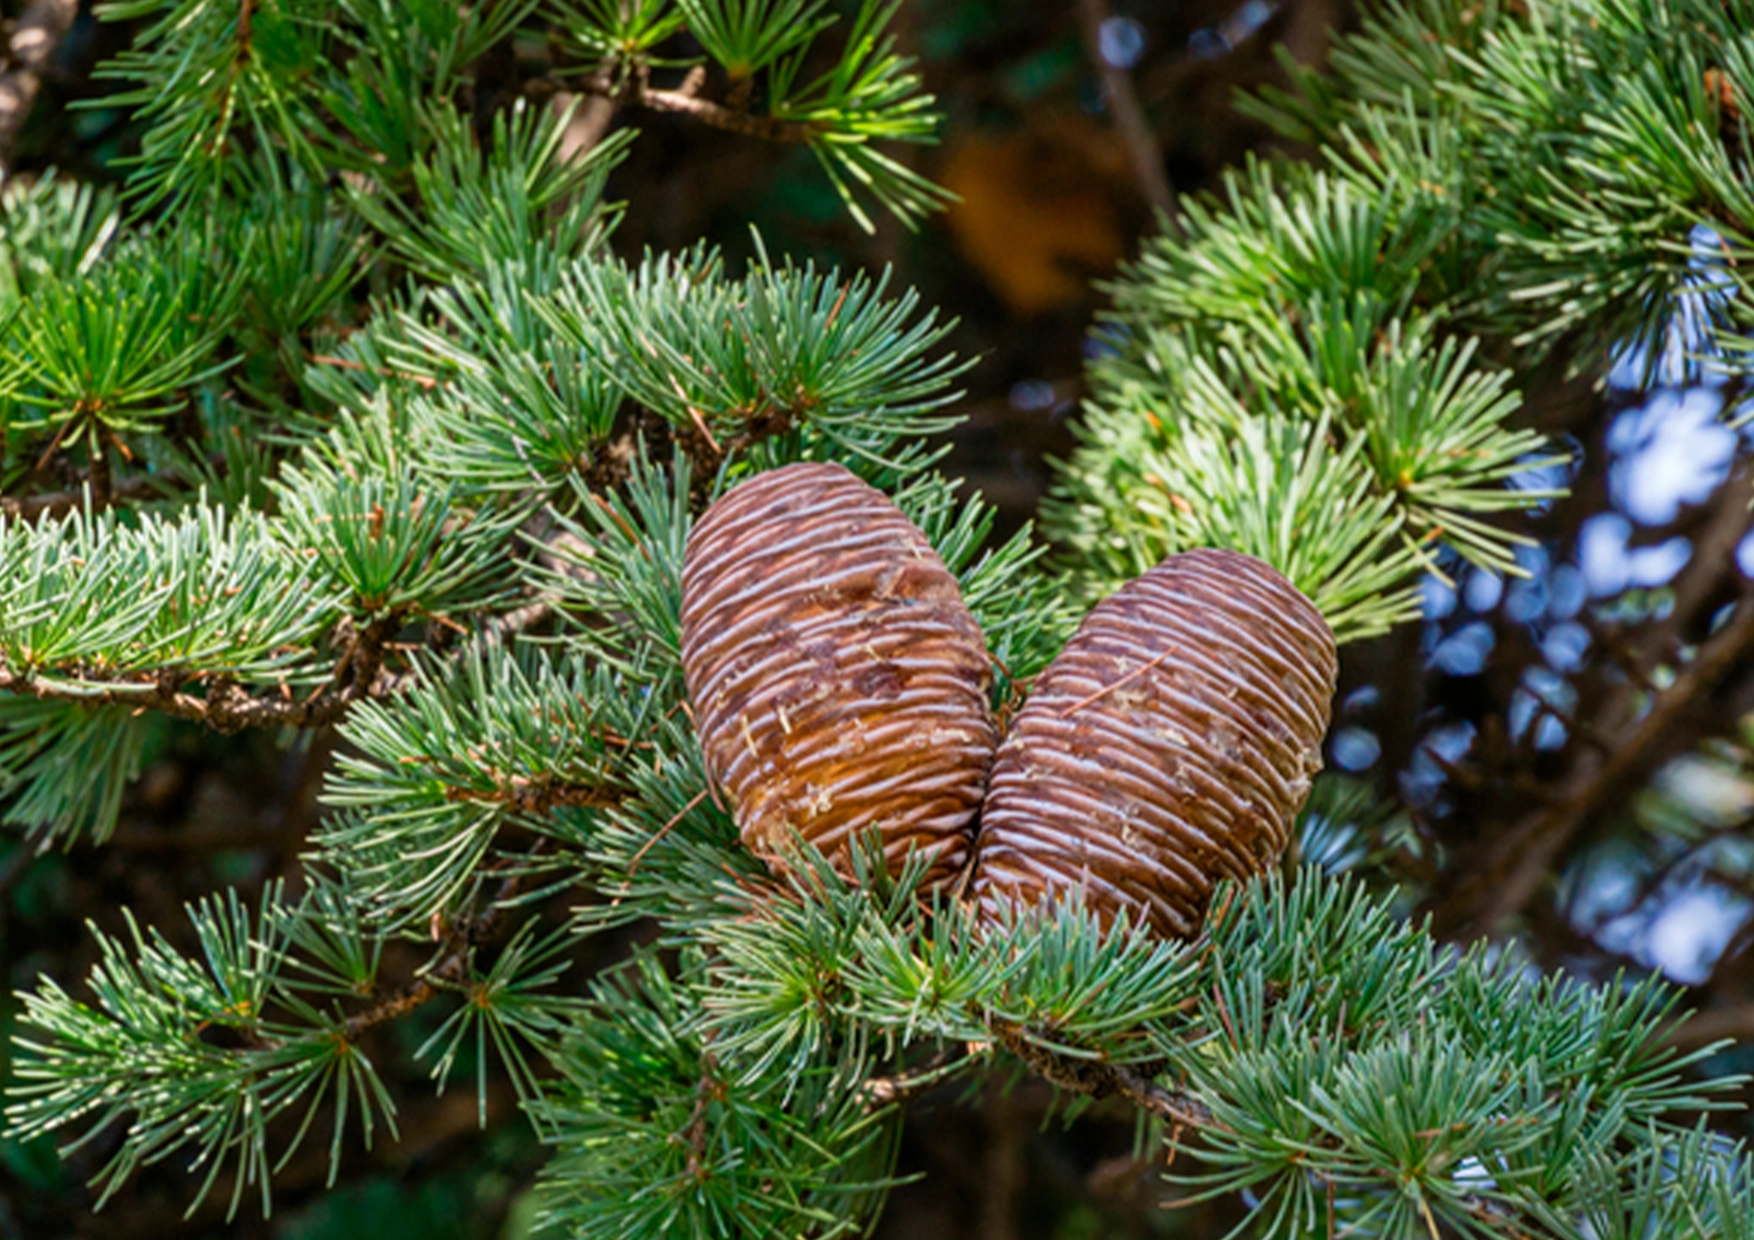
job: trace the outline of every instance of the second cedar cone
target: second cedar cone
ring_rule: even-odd
[[[988,702],[991,671],[983,636],[954,579],[925,536],[887,497],[836,464],[803,463],[763,473],[728,492],[705,513],[688,539],[683,573],[682,654],[687,687],[711,778],[728,794],[744,845],[778,866],[794,832],[834,859],[858,831],[878,829],[892,870],[914,845],[933,857],[927,881],[942,882],[964,869],[996,739]]]
[[[980,830],[974,889],[988,917],[1003,903],[1023,904],[1078,889],[1106,923],[1125,911],[1166,937],[1192,938],[1200,928],[1209,896],[1218,880],[1255,875],[1281,854],[1320,762],[1337,674],[1336,640],[1315,606],[1275,569],[1246,554],[1204,549],[1178,553],[1099,604],[1039,679],[995,758]]]

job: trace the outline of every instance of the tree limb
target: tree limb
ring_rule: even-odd
[[[816,125],[737,110],[678,91],[655,90],[642,86],[635,94],[632,101],[649,109],[686,116],[709,127],[775,142],[792,143],[807,143],[817,131]]]
[[[1108,0],[1078,0],[1078,15],[1088,54],[1102,81],[1104,93],[1117,133],[1129,155],[1140,190],[1147,201],[1162,214],[1166,228],[1175,231],[1173,217],[1174,193],[1167,177],[1159,141],[1146,116],[1127,70],[1112,63],[1104,56],[1101,45],[1101,28],[1112,17]]]
[[[1218,1126],[1210,1110],[1203,1101],[1184,1091],[1165,1088],[1144,1073],[1125,1065],[1112,1067],[1116,1090],[1139,1108],[1151,1112],[1172,1125],[1197,1128],[1209,1128]]]
[[[35,672],[15,672],[0,665],[0,692],[98,706],[126,706],[140,711],[154,710],[229,734],[251,727],[316,727],[338,721],[355,700],[383,695],[380,674],[384,645],[403,621],[397,614],[373,622],[354,636],[326,685],[302,699],[292,695],[257,696],[231,679],[164,670],[99,677],[83,675],[45,676]],[[206,679],[205,695],[188,692],[187,688]]]
[[[745,107],[729,106],[703,98],[698,94],[704,83],[704,73],[692,72],[677,89],[655,89],[638,73],[618,82],[608,73],[598,72],[578,85],[580,93],[607,98],[619,106],[633,105],[660,112],[683,116],[708,127],[774,142],[798,144],[810,142],[821,128],[814,123],[752,113]],[[538,93],[559,87],[529,84],[525,87],[537,86]]]
[[[1754,1002],[1697,1012],[1675,1025],[1666,1038],[1668,1044],[1682,1051],[1696,1050],[1724,1040],[1746,1041],[1754,1039]]]
[[[89,505],[94,512],[127,501],[160,496],[178,487],[190,484],[179,472],[167,471],[161,473],[139,474],[108,485],[108,502],[100,502],[95,484],[86,484],[58,491],[19,497],[0,496],[0,517],[30,522],[43,518],[53,519]],[[208,458],[214,467],[223,467],[225,462],[222,456]]]
[[[596,783],[580,783],[548,778],[533,779],[519,776],[502,779],[491,792],[453,786],[445,790],[445,801],[501,805],[515,812],[534,815],[545,813],[557,807],[605,807],[620,804],[626,795],[621,789]]]
[[[342,1026],[343,1035],[351,1042],[369,1029],[405,1015],[437,997],[446,985],[460,986],[467,981],[473,950],[490,936],[498,921],[501,904],[517,893],[523,878],[522,873],[515,873],[503,879],[486,909],[450,924],[441,937],[450,945],[440,962],[405,985],[378,995],[369,1007],[349,1017]]]
[[[1745,588],[1730,621],[1707,641],[1667,688],[1656,694],[1645,711],[1619,731],[1609,752],[1592,755],[1582,762],[1553,803],[1528,816],[1497,840],[1485,862],[1432,910],[1433,930],[1454,938],[1486,933],[1527,905],[1549,875],[1554,861],[1579,830],[1661,760],[1676,723],[1698,704],[1754,646],[1754,590]]]
[[[56,46],[71,26],[77,11],[77,0],[34,0],[19,17],[7,50],[6,72],[0,74],[0,184],[7,179],[11,150],[30,112],[49,61]]]
[[[1690,629],[1715,600],[1721,599],[1724,581],[1739,576],[1735,567],[1735,549],[1750,530],[1749,510],[1754,503],[1754,469],[1739,463],[1713,495],[1711,503],[1700,510],[1696,528],[1674,529],[1674,533],[1687,535],[1694,545],[1691,557],[1669,585],[1674,601],[1668,627],[1680,631]]]
[[[931,1090],[969,1066],[979,1055],[972,1046],[967,1052],[953,1057],[947,1051],[940,1051],[919,1067],[892,1075],[868,1079],[861,1089],[867,1108],[874,1110],[894,1104],[903,1104]]]
[[[406,1015],[435,998],[441,991],[440,981],[459,985],[467,976],[467,966],[472,942],[465,940],[458,943],[436,967],[406,985],[382,995],[368,1008],[349,1017],[342,1026],[342,1035],[352,1042],[371,1028]]]
[[[1022,1027],[1007,1021],[990,1021],[990,1025],[998,1041],[1032,1070],[1058,1087],[1097,1098],[1118,1095],[1171,1124],[1182,1127],[1209,1128],[1219,1126],[1206,1104],[1192,1094],[1158,1085],[1147,1067],[1082,1059],[1056,1053],[1030,1040]]]

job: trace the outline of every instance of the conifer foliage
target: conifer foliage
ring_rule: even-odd
[[[465,1060],[507,1077],[552,1155],[545,1208],[558,1233],[590,1237],[857,1235],[883,1205],[906,1099],[941,1082],[1032,1070],[1074,1096],[1124,1096],[1191,1195],[1251,1193],[1250,1235],[1754,1236],[1754,1182],[1746,1156],[1695,1124],[1726,1083],[1695,1081],[1659,1037],[1676,1001],[1659,983],[1595,988],[1530,972],[1511,949],[1443,947],[1360,881],[1315,869],[1219,888],[1201,934],[1178,942],[1063,897],[986,923],[916,855],[896,862],[873,832],[828,861],[804,842],[778,876],[747,848],[708,774],[682,673],[684,554],[695,517],[736,482],[798,461],[835,462],[893,499],[951,573],[991,653],[993,717],[1011,720],[1092,599],[1186,547],[1254,554],[1306,594],[1343,644],[1405,620],[1440,547],[1507,568],[1530,473],[1555,451],[1517,423],[1516,373],[1554,355],[1583,370],[1628,340],[1654,346],[1689,307],[1722,367],[1742,364],[1736,264],[1753,232],[1754,7],[1701,0],[1410,0],[1382,5],[1321,76],[1247,105],[1319,149],[1318,165],[1253,164],[1217,200],[1190,202],[1118,285],[1084,441],[1050,514],[1067,566],[1051,573],[1029,534],[990,546],[991,512],[932,469],[958,372],[939,318],[885,278],[758,256],[739,272],[711,249],[617,258],[605,182],[633,131],[572,151],[560,91],[683,116],[747,139],[807,144],[858,219],[872,202],[911,221],[943,199],[890,145],[930,138],[936,117],[885,32],[896,5],[805,0],[396,0],[126,0],[102,11],[140,24],[137,43],[108,66],[149,128],[120,196],[52,177],[5,186],[0,222],[0,784],[6,823],[47,845],[106,836],[150,740],[170,728],[340,734],[309,856],[254,907],[225,892],[190,907],[196,954],[130,918],[87,978],[45,978],[25,995],[8,1115],[12,1133],[109,1141],[102,1192],[161,1159],[191,1168],[188,1197],[270,1204],[274,1174],[299,1146],[393,1139],[397,1102],[362,1045],[370,1031],[431,1003],[448,1014],[418,1053],[442,1086]],[[551,77],[498,96],[477,73],[487,54],[535,32],[564,47]],[[580,938],[637,923],[644,946],[596,977],[571,967]],[[390,967],[408,943],[427,953],[413,976]]]

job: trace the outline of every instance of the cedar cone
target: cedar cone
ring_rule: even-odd
[[[682,655],[686,682],[710,776],[729,795],[743,843],[778,870],[793,830],[842,866],[854,832],[878,829],[892,870],[897,870],[914,844],[933,857],[927,881],[942,882],[964,869],[996,739],[988,701],[991,670],[983,636],[954,579],[926,538],[887,497],[836,464],[803,463],[764,473],[738,486],[714,503],[689,535],[683,572]]]
[[[1199,930],[1212,888],[1223,878],[1246,879],[1279,857],[1320,762],[1337,672],[1336,641],[1316,607],[1276,570],[1252,556],[1203,548],[1174,555],[1094,608],[1066,647],[1041,675],[995,758],[977,844],[976,895],[989,918],[1002,902],[1028,902],[1082,887],[1089,906],[1107,923],[1125,910],[1164,937],[1192,938]]]

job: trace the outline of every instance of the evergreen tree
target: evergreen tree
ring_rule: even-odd
[[[993,546],[991,511],[934,470],[958,374],[940,319],[887,279],[758,256],[739,272],[708,246],[627,261],[608,247],[620,208],[603,194],[632,129],[572,152],[560,92],[809,149],[858,220],[874,205],[912,222],[943,200],[889,145],[932,137],[932,104],[886,34],[895,4],[786,0],[511,0],[468,7],[432,0],[126,0],[103,13],[140,24],[136,44],[106,66],[148,129],[119,196],[56,177],[7,184],[0,208],[0,766],[6,822],[45,846],[106,837],[147,752],[169,729],[264,730],[291,747],[339,730],[306,863],[254,905],[225,892],[190,907],[196,953],[130,917],[86,979],[45,977],[22,998],[10,1131],[109,1142],[102,1193],[161,1159],[192,1167],[187,1199],[269,1200],[275,1172],[306,1141],[342,1150],[396,1133],[396,1100],[364,1046],[371,1031],[431,1005],[447,1015],[417,1054],[442,1088],[463,1060],[508,1079],[551,1154],[545,1210],[558,1235],[856,1235],[883,1205],[905,1100],[934,1086],[1036,1072],[1080,1103],[1119,1094],[1191,1196],[1249,1193],[1249,1235],[1754,1236],[1754,1181],[1746,1154],[1701,1124],[1734,1080],[1698,1080],[1664,1039],[1677,995],[1657,981],[1592,986],[1533,969],[1511,945],[1450,947],[1354,876],[1334,825],[1373,819],[1330,780],[1305,815],[1302,868],[1221,889],[1200,938],[1181,944],[1061,900],[986,926],[968,906],[862,844],[838,868],[805,846],[782,878],[746,850],[707,776],[681,669],[682,556],[693,519],[739,480],[797,461],[835,461],[894,497],[953,572],[994,656],[994,710],[1013,714],[1092,601],[1178,549],[1213,546],[1260,556],[1311,598],[1344,645],[1414,618],[1420,579],[1466,564],[1517,572],[1520,515],[1552,499],[1565,452],[1519,422],[1517,385],[1548,366],[1592,379],[1629,343],[1648,364],[1746,373],[1742,261],[1754,232],[1754,7],[1736,0],[1383,3],[1316,74],[1244,105],[1316,151],[1315,161],[1251,163],[1213,200],[1187,201],[1114,288],[1082,440],[1048,515],[1059,559],[1024,534]],[[531,33],[559,46],[545,75],[508,86],[482,68]],[[639,945],[592,977],[570,967],[578,942],[627,926]],[[1711,641],[1677,659],[1676,677],[1713,658]]]

